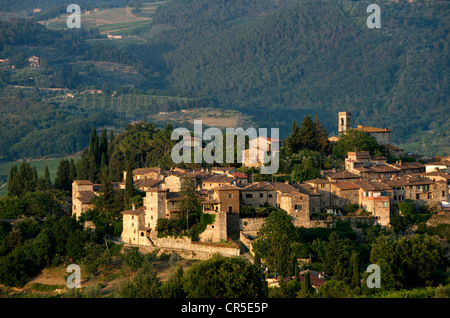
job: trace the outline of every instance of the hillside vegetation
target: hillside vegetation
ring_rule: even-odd
[[[122,131],[130,121],[140,119],[153,122],[166,121],[167,117],[156,114],[195,108],[220,108],[222,113],[231,110],[242,112],[245,125],[280,128],[280,137],[285,138],[290,133],[293,120],[318,115],[330,135],[337,132],[337,111],[351,111],[354,127],[358,124],[393,129],[392,142],[401,145],[408,151],[421,151],[429,155],[448,155],[449,108],[449,1],[378,1],[381,11],[381,29],[369,29],[366,24],[368,1],[258,0],[227,1],[223,0],[174,0],[133,4],[118,0],[110,3],[110,7],[123,6],[113,10],[101,1],[86,1],[80,4],[85,9],[101,8],[92,14],[93,28],[51,30],[32,19],[0,22],[0,58],[9,58],[9,63],[0,63],[0,136],[0,160],[30,157],[62,156],[80,151],[87,146],[91,126],[114,125]],[[106,12],[130,13],[125,26],[94,19]],[[27,57],[40,56],[40,68],[28,67]],[[124,39],[108,40],[105,33],[113,32],[115,26]],[[84,94],[87,89],[103,90],[99,95]],[[45,2],[51,9],[61,4],[50,0]],[[23,1],[20,10],[31,2]],[[51,91],[47,89],[59,87],[60,91]],[[244,121],[232,121],[238,125]]]

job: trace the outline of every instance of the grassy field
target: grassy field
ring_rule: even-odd
[[[56,173],[59,162],[62,158],[54,158],[56,159],[39,160],[29,161],[32,168],[35,166],[39,177],[44,175],[45,167],[48,166],[48,167],[52,181],[56,177]],[[16,165],[19,167],[22,162],[16,161],[12,162],[8,162],[0,163],[0,197],[6,196],[7,192],[7,182],[10,170],[12,166]],[[68,159],[73,158],[76,162],[80,157],[67,157]]]
[[[152,22],[152,15],[158,7],[167,1],[158,1],[160,2],[146,3],[142,4],[139,14],[135,15],[133,12],[131,7],[101,9],[97,11],[83,11],[81,15],[81,28],[95,28],[99,30],[101,34],[128,35],[133,35],[137,29],[149,30]],[[58,17],[40,22],[47,27],[53,29],[64,29],[68,27],[66,23],[69,12]]]
[[[193,124],[194,120],[202,120],[202,124],[206,126],[215,127],[222,129],[229,127],[242,127],[246,118],[242,113],[232,110],[228,110],[224,111],[219,109],[207,108],[201,108],[197,109],[191,109],[183,111],[171,112],[165,113],[163,112],[156,115],[149,116],[149,121],[160,122],[171,122],[177,124],[179,124],[187,122]]]

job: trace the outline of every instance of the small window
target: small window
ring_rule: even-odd
[[[143,237],[144,236],[144,232],[141,232],[141,236]]]
[[[263,192],[262,194],[261,192],[259,195],[260,198],[263,198],[264,196]]]
[[[252,198],[252,194],[246,194],[246,198]]]
[[[419,200],[420,198],[420,194],[416,194],[416,200]]]
[[[388,202],[384,201],[386,202],[383,202],[383,207],[386,208],[388,207]]]
[[[268,196],[269,198],[273,198],[271,197],[274,195],[270,194]]]
[[[232,194],[230,193],[227,195],[230,200],[232,198]]]

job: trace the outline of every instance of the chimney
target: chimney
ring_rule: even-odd
[[[134,202],[132,205],[132,211],[135,211],[135,207],[136,209]]]

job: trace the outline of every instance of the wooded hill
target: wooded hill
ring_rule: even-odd
[[[166,58],[171,86],[186,91],[210,95],[220,101],[221,106],[242,109],[259,117],[261,126],[279,124],[281,128],[290,127],[293,117],[302,119],[304,114],[318,114],[329,131],[337,131],[337,111],[352,111],[354,123],[392,128],[394,142],[405,142],[425,130],[448,130],[449,92],[448,78],[449,56],[449,1],[443,1],[381,1],[377,2],[381,9],[381,29],[369,29],[366,24],[368,1],[311,1],[279,1],[287,6],[264,16],[239,11],[239,3],[235,9],[219,9],[224,2],[219,0],[192,1],[190,6],[181,5],[184,1],[173,1],[160,11],[154,21],[172,24],[178,27],[165,36],[176,39],[181,35],[187,39],[182,45],[168,54]],[[229,16],[216,18],[211,12],[214,8]]]
[[[330,135],[337,132],[337,112],[351,110],[354,127],[358,124],[393,129],[392,141],[409,151],[418,150],[431,155],[446,155],[450,150],[449,97],[449,2],[422,0],[411,2],[382,0],[376,3],[381,7],[381,29],[369,29],[366,23],[369,1],[277,0],[240,0],[236,1],[214,0],[169,0],[156,9],[150,31],[139,30],[142,42],[131,42],[126,39],[108,41],[96,30],[49,30],[33,21],[16,20],[0,24],[0,58],[9,58],[16,66],[15,71],[0,64],[1,103],[0,108],[0,133],[7,138],[0,139],[0,159],[69,154],[87,147],[90,129],[94,125],[116,124],[123,129],[130,121],[161,112],[192,107],[212,107],[237,110],[253,118],[255,125],[262,127],[279,127],[283,140],[290,134],[293,120],[301,121],[305,115],[318,116]],[[71,101],[42,91],[16,92],[9,85],[68,88],[79,93],[87,89],[102,89],[105,97],[76,97]],[[40,69],[29,69],[26,58],[33,55],[41,57]],[[56,137],[53,147],[34,140],[51,140]],[[140,100],[146,101],[141,110],[137,106]],[[81,127],[70,134],[69,127]],[[124,116],[120,115],[119,104],[123,106]],[[129,100],[130,106],[120,101]],[[25,114],[27,108],[35,110]],[[26,149],[34,149],[29,155]]]

